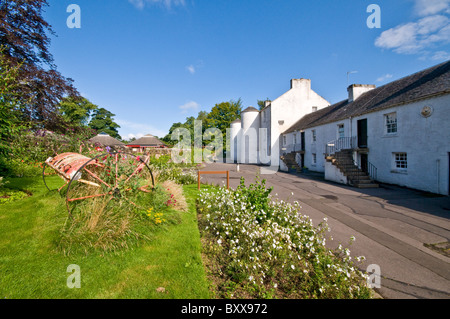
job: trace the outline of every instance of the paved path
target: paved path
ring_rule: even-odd
[[[303,214],[309,216],[316,225],[327,217],[333,239],[329,246],[347,245],[351,236],[355,236],[356,240],[350,247],[352,256],[365,256],[367,261],[361,266],[364,270],[369,264],[378,264],[381,269],[381,288],[376,291],[384,298],[391,299],[423,298],[450,299],[450,258],[438,251],[427,247],[423,244],[448,244],[450,240],[450,198],[425,194],[421,192],[384,184],[378,189],[362,190],[325,181],[321,175],[312,173],[303,175],[279,172],[272,175],[260,175],[267,181],[267,185],[274,187],[272,195],[276,195],[281,199],[300,202]],[[230,170],[230,187],[234,188],[239,184],[241,176],[246,179],[246,184],[253,182],[259,169],[256,165],[239,165],[239,173],[235,164],[213,163],[201,170]],[[202,181],[222,185],[226,180],[224,176],[216,175],[202,175]]]

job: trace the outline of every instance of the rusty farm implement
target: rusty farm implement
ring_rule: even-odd
[[[76,153],[63,153],[47,159],[44,164],[43,173],[44,185],[51,190],[46,180],[47,175],[46,168],[49,167],[55,171],[65,182],[58,190],[60,192],[65,191],[66,204],[70,215],[77,209],[85,209],[90,201],[102,199],[104,205],[120,206],[125,203],[141,208],[142,203],[146,203],[146,195],[151,192],[154,187],[154,178],[151,170],[148,164],[148,156],[145,160],[141,157],[121,152],[106,153],[92,158]]]

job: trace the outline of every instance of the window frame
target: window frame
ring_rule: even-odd
[[[390,112],[392,113],[384,114],[384,126],[385,130],[384,131],[386,135],[394,135],[398,134],[398,119],[397,112]],[[392,117],[395,116],[395,121],[391,120],[390,122],[390,117]],[[395,127],[395,132],[394,130]]]
[[[338,124],[337,126],[338,130],[337,131],[338,139],[345,138],[345,124]],[[342,131],[341,130],[342,127]],[[341,135],[342,132],[342,136]]]
[[[408,168],[408,153],[406,152],[394,152],[393,155],[393,167],[394,171],[401,172],[407,172]]]

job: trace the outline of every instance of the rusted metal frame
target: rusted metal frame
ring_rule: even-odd
[[[132,174],[132,175],[129,176],[125,182],[126,184],[138,171],[142,171],[142,169],[147,165],[143,162],[141,162],[141,163],[135,170]]]
[[[67,202],[72,202],[76,201],[81,200],[92,198],[102,197],[107,195],[111,195],[113,193],[111,192],[107,192],[109,193],[102,194],[92,195],[76,198],[71,199],[67,198]]]
[[[102,183],[109,188],[111,188],[111,186],[107,183],[105,182],[94,173],[89,170],[85,167],[84,170],[85,171],[93,177]]]
[[[117,188],[118,184],[118,153],[116,153],[115,156],[115,188]]]

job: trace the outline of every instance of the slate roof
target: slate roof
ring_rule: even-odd
[[[288,133],[330,123],[357,116],[409,103],[439,95],[450,93],[450,60],[443,63],[379,87],[363,94],[357,100],[350,103],[346,100],[337,103],[328,107],[307,115],[283,133]]]
[[[157,147],[163,145],[164,145],[164,143],[154,136],[150,134],[148,134],[128,144],[128,145],[146,147]]]
[[[116,139],[105,133],[101,133],[87,141],[93,144],[97,144],[105,146],[125,146],[125,144]]]

